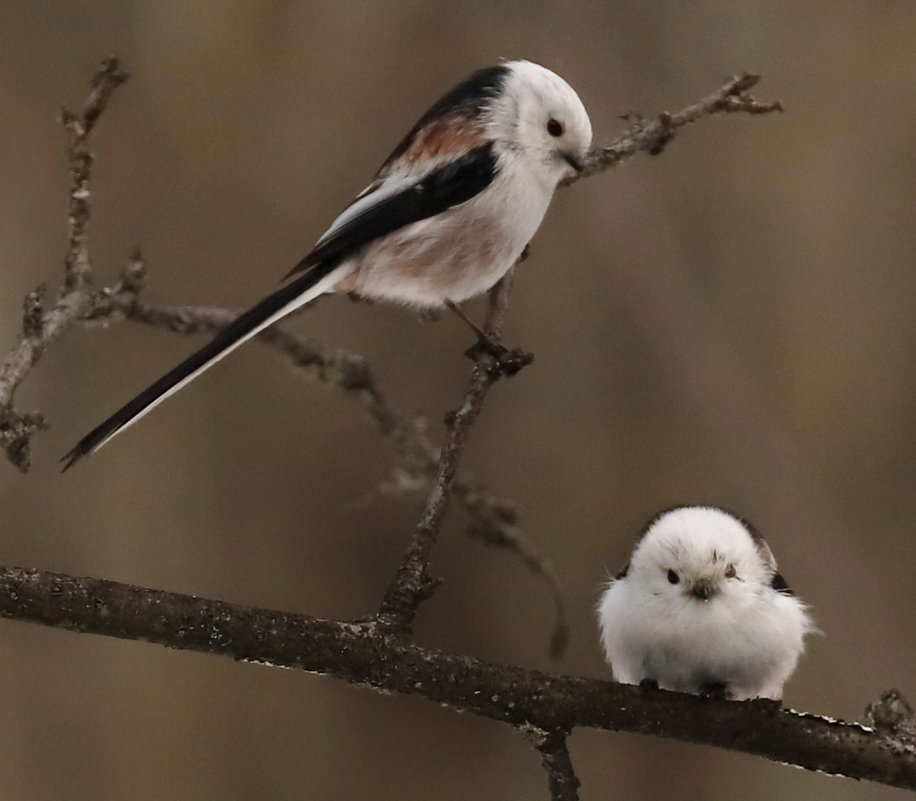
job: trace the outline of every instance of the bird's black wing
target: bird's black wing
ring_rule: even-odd
[[[783,592],[789,595],[794,595],[793,591],[783,576],[778,572],[774,573],[770,583],[772,589]]]
[[[464,155],[433,170],[421,179],[398,192],[382,199],[335,230],[296,265],[286,277],[328,261],[338,261],[375,240],[409,224],[432,217],[469,200],[486,188],[498,173],[497,160],[492,141],[469,151]]]

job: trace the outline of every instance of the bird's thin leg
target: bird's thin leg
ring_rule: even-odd
[[[476,334],[477,342],[465,352],[470,359],[476,359],[480,353],[486,353],[498,360],[503,359],[510,351],[473,322],[453,301],[446,299],[445,306],[461,319]]]
[[[449,299],[445,299],[445,306],[460,318],[465,324],[471,328],[479,340],[486,341],[495,345],[492,339],[463,312],[459,306]]]
[[[495,370],[498,375],[507,376],[514,375],[533,361],[533,355],[519,349],[509,349],[502,345],[493,335],[489,334],[471,321],[453,301],[446,299],[445,306],[453,312],[467,325],[473,330],[477,338],[477,342],[465,352],[465,356],[479,363],[483,358],[488,364],[488,369]]]
[[[447,297],[444,302],[446,307],[459,317],[464,323],[470,327],[477,337],[478,342],[465,353],[474,360],[482,352],[486,352],[498,359],[503,358],[509,350],[499,343],[471,320],[461,309],[457,304]],[[526,244],[515,262],[515,266],[527,260],[530,254],[530,244]],[[489,291],[494,291],[495,287]]]

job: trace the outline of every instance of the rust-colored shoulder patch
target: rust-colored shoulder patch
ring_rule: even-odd
[[[397,165],[412,164],[423,161],[445,162],[462,157],[476,148],[486,145],[487,141],[484,130],[478,121],[464,116],[455,115],[436,120],[425,127],[417,131],[409,145],[396,160],[387,163],[380,174],[381,178],[391,172]]]

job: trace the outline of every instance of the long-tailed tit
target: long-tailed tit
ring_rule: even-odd
[[[763,698],[778,699],[803,650],[803,637],[816,629],[802,602],[795,597],[778,571],[770,547],[750,525],[730,513],[711,507],[680,507],[661,513],[647,526],[628,563],[603,594],[598,609],[603,647],[617,681],[702,695],[736,699]]]
[[[348,292],[364,298],[393,301],[415,307],[451,306],[489,290],[510,268],[539,227],[559,181],[582,169],[591,141],[591,125],[583,104],[570,86],[552,71],[527,61],[512,61],[478,71],[435,103],[397,145],[368,187],[340,214],[310,252],[287,274],[287,284],[242,314],[210,342],[161,378],[89,433],[64,458],[67,467],[98,448],[259,331],[326,292]]]

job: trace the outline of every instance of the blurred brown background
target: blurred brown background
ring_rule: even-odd
[[[558,71],[578,90],[590,111],[599,144],[621,130],[620,113],[680,108],[743,68],[764,73],[759,96],[785,100],[784,116],[715,118],[686,130],[660,158],[643,158],[559,194],[517,282],[507,337],[537,352],[536,364],[492,393],[464,463],[494,491],[519,501],[525,527],[557,564],[574,627],[569,653],[557,666],[546,657],[552,605],[541,584],[511,558],[463,538],[463,515],[453,512],[434,565],[447,582],[421,612],[417,636],[425,644],[530,666],[598,677],[609,675],[598,650],[592,611],[601,582],[624,561],[640,525],[664,505],[701,501],[724,504],[755,521],[827,635],[813,640],[785,699],[796,707],[854,719],[888,685],[916,697],[916,546],[911,523],[916,507],[916,278],[914,274],[916,16],[912,2],[644,2],[250,2],[1,0],[0,5],[0,238],[2,351],[17,336],[22,296],[40,282],[58,283],[64,248],[65,166],[56,109],[81,102],[97,60],[116,52],[134,74],[97,129],[93,245],[99,279],[110,281],[136,243],[149,259],[149,300],[243,306],[273,288],[431,101],[470,70],[505,57],[529,57]],[[304,382],[257,344],[244,348],[88,462],[62,478],[56,460],[80,435],[200,342],[124,324],[105,331],[73,330],[51,350],[17,395],[20,408],[41,408],[54,427],[37,439],[31,475],[0,464],[2,561],[339,618],[373,612],[417,514],[416,499],[373,496],[391,466],[391,452],[347,397]],[[545,777],[528,745],[498,725],[409,699],[377,696],[322,678],[5,621],[0,627],[0,797],[22,799],[546,799]],[[578,731],[570,742],[586,799],[679,798],[891,799],[900,792],[796,771],[754,758],[652,739]],[[466,331],[450,319],[428,324],[401,310],[332,299],[292,323],[296,330],[367,355],[394,404],[429,415],[438,437],[442,413],[456,405],[468,372]]]

